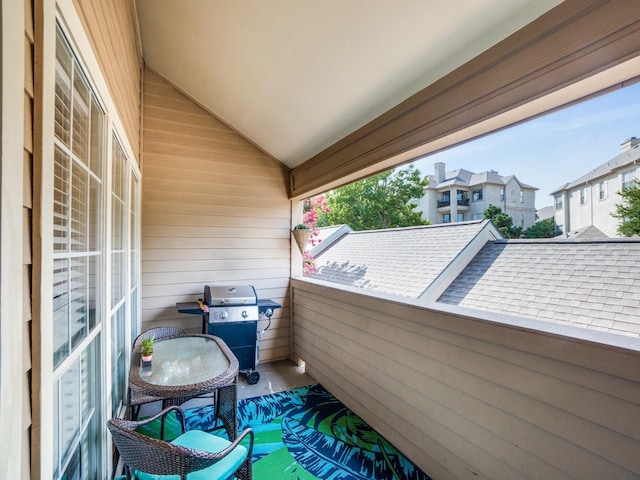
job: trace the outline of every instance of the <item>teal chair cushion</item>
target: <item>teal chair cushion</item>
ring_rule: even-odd
[[[188,477],[189,480],[203,480],[226,479],[232,476],[246,458],[248,451],[243,445],[238,445],[234,450],[221,460],[208,468],[191,473]],[[198,430],[191,430],[181,435],[171,442],[173,444],[211,453],[216,453],[231,445],[229,441],[220,437]],[[134,477],[141,480],[180,480],[179,475],[155,475],[136,470],[134,470]]]

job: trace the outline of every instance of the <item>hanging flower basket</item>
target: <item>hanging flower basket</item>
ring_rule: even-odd
[[[293,236],[299,248],[301,253],[304,254],[304,253],[312,232],[311,230],[305,227],[306,228],[294,228],[292,231]]]

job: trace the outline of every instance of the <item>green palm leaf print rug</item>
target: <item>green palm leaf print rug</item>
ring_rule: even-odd
[[[428,476],[405,457],[392,445],[321,386],[317,384],[249,399],[239,400],[238,405],[239,431],[250,426],[255,433],[253,474],[255,480],[293,479],[298,480],[322,479],[327,480],[375,479],[384,480],[429,480]],[[212,409],[210,405],[186,410],[187,429],[214,430]],[[222,435],[225,429],[219,429],[216,434]]]

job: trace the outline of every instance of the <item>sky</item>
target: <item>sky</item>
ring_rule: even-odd
[[[539,188],[536,194],[536,205],[537,209],[554,204],[549,193],[566,183],[576,179],[611,159],[621,152],[620,144],[630,137],[640,137],[640,82],[598,97],[461,145],[417,160],[413,163],[425,175],[434,173],[434,162],[445,162],[447,171],[463,168],[472,172],[479,173],[493,169],[503,176],[514,175],[523,183]]]

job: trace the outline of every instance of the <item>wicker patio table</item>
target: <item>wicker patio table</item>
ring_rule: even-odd
[[[129,374],[129,382],[142,390],[146,394],[163,398],[193,397],[215,392],[215,417],[221,420],[232,442],[237,436],[237,383],[239,364],[237,359],[223,340],[213,335],[201,334],[189,334],[155,340],[152,362],[143,362],[139,345],[134,349]]]

